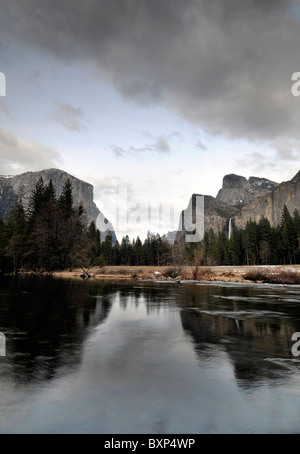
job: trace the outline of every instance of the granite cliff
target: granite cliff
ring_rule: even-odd
[[[237,207],[230,205],[211,196],[198,194],[193,194],[186,209],[182,211],[180,216],[178,232],[175,240],[178,242],[188,241],[186,236],[191,233],[195,235],[198,233],[194,230],[192,224],[196,224],[196,213],[198,210],[198,216],[197,223],[199,229],[203,232],[211,228],[216,232],[223,229],[228,231],[229,227],[229,219],[233,218],[238,211]],[[202,198],[203,204],[199,210],[196,205],[196,201]],[[200,241],[202,238],[202,234],[201,237],[196,239],[196,235],[192,241]],[[202,223],[202,229],[200,228]]]
[[[279,184],[265,178],[251,177],[247,180],[245,177],[233,174],[230,174],[225,176],[224,175],[222,187],[218,192],[216,198],[230,205],[240,206],[245,204],[249,202],[255,198],[260,197],[273,191]]]
[[[271,226],[275,226],[279,224],[281,219],[281,213],[285,204],[292,215],[295,209],[300,210],[300,170],[292,179],[286,182],[283,182],[276,187],[273,191],[260,197],[255,198],[250,202],[242,207],[235,217],[235,223],[237,227],[245,227],[247,220],[251,219],[258,222],[262,216],[267,218],[270,222]]]
[[[112,225],[99,210],[93,200],[93,186],[59,169],[48,169],[35,172],[28,172],[15,176],[0,176],[0,217],[6,219],[11,209],[15,208],[17,202],[21,199],[26,209],[28,200],[38,181],[42,177],[45,184],[48,184],[51,178],[56,192],[56,196],[59,197],[66,181],[69,178],[72,185],[73,193],[73,200],[74,206],[82,205],[87,215],[89,221],[95,221],[100,231],[104,233],[108,229],[112,232],[113,240],[115,240],[115,233]]]
[[[289,181],[279,184],[265,178],[251,177],[247,180],[245,177],[232,174],[226,175],[223,179],[222,189],[219,190],[216,198],[210,196],[204,195],[204,207],[202,215],[205,232],[211,228],[216,232],[223,230],[229,235],[230,227],[235,227],[244,228],[246,224],[250,219],[258,222],[261,217],[266,217],[272,226],[277,226],[280,222],[282,211],[285,204],[292,215],[296,207],[300,212],[300,171]],[[186,209],[181,212],[178,231],[176,241],[186,241],[187,233],[192,232],[189,223],[185,223],[185,217],[191,217],[192,221],[196,226],[196,211],[195,200],[198,194],[193,194]],[[198,224],[202,220],[198,217]]]

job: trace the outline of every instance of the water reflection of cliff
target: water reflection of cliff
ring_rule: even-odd
[[[140,285],[133,286],[131,282],[119,284],[113,282],[93,281],[70,281],[32,277],[0,279],[0,332],[5,333],[7,342],[7,357],[0,362],[0,379],[12,376],[15,381],[22,383],[47,380],[72,371],[80,364],[83,352],[84,342],[95,327],[105,322],[109,315],[113,302],[117,300],[121,308],[126,309],[127,305],[145,305],[147,314],[159,311],[161,307],[170,304],[174,305],[174,299],[171,287],[161,289]]]
[[[21,279],[0,279],[0,332],[5,332],[7,339],[7,357],[0,362],[0,378],[12,377],[17,382],[29,382],[37,380],[49,380],[74,369],[80,364],[86,339],[95,327],[105,322],[109,315],[113,302],[117,302],[120,308],[126,310],[126,306],[145,306],[147,316],[163,311],[180,311],[181,320],[184,331],[191,336],[198,356],[201,362],[209,361],[213,349],[227,353],[233,365],[235,375],[240,384],[247,383],[247,387],[261,379],[270,379],[279,375],[284,370],[282,365],[266,361],[266,357],[286,359],[291,359],[291,334],[300,330],[297,324],[299,300],[297,295],[289,295],[285,289],[273,291],[274,295],[258,292],[248,288],[229,288],[214,286],[173,286],[164,284],[126,283],[119,284],[95,281],[86,282],[31,278]]]
[[[89,334],[92,328],[104,322],[108,316],[111,309],[110,288],[104,285],[90,286],[88,292],[85,283],[78,281],[66,281],[47,279],[39,279],[34,277],[25,279],[1,280],[0,301],[0,331],[6,334],[7,350],[7,356],[1,364],[0,374],[6,377],[11,373],[16,381],[24,383],[33,381],[48,380],[56,376],[59,371],[67,368],[74,369],[81,361],[83,343]]]
[[[181,310],[181,320],[184,331],[192,337],[197,354],[202,363],[210,356],[212,345],[227,353],[233,365],[235,376],[241,386],[244,382],[248,386],[260,380],[276,377],[285,370],[283,366],[270,362],[267,358],[291,359],[291,333],[297,330],[290,319],[274,314],[255,314],[255,312],[231,311],[213,311],[196,309]]]

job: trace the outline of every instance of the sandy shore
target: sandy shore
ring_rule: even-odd
[[[88,273],[95,279],[110,280],[136,279],[175,280],[198,280],[232,282],[261,282],[261,279],[246,279],[251,275],[264,275],[276,277],[282,276],[295,275],[300,278],[300,265],[263,265],[259,266],[199,266],[196,270],[195,266],[183,266],[179,267],[173,266],[165,266],[161,267],[153,266],[116,266],[94,267],[87,269]],[[80,268],[77,269],[60,271],[51,273],[53,277],[68,278],[75,278],[82,279],[83,270]]]

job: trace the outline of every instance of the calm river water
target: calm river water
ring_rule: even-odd
[[[300,331],[300,289],[296,287],[240,284],[234,285],[209,284],[123,283],[25,278],[14,279],[2,278],[0,282],[0,331],[6,335],[6,356],[0,357],[0,433],[144,433],[148,434],[187,433],[300,433],[300,360],[292,354],[292,333]]]

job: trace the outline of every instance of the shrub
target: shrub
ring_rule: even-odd
[[[210,280],[215,276],[215,272],[212,271],[211,268],[208,267],[199,269],[193,271],[193,278],[197,280]]]
[[[173,267],[169,267],[163,272],[163,276],[165,277],[169,277],[174,279],[180,275],[182,270],[181,267],[177,267],[175,266]]]
[[[196,265],[194,269],[192,271],[192,278],[195,280],[199,279],[198,278],[199,267]]]
[[[249,280],[255,282],[259,281],[266,282],[267,277],[265,273],[261,271],[255,270],[257,271],[252,271],[245,274],[243,277],[245,280]]]
[[[300,284],[300,275],[293,271],[286,271],[282,270],[275,274],[266,273],[262,271],[256,270],[257,271],[250,272],[244,275],[244,279],[250,280],[255,282],[260,281],[264,283],[285,284]]]

